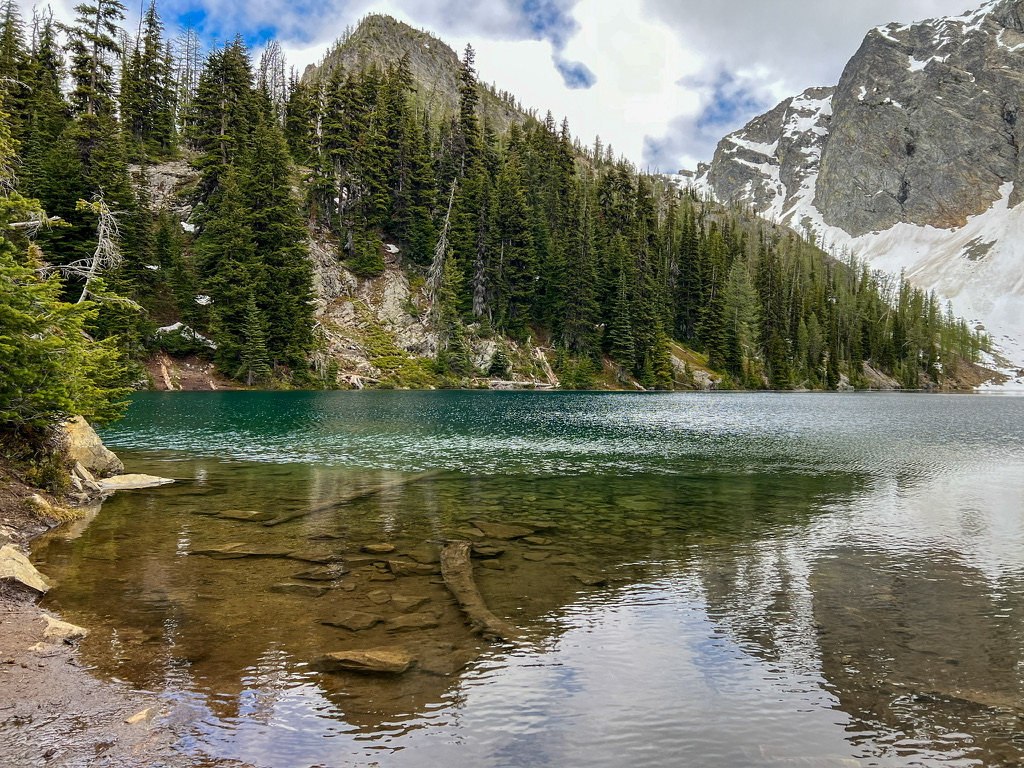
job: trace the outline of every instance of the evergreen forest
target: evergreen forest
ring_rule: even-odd
[[[320,67],[312,77],[292,72],[274,41],[256,58],[240,38],[204,49],[194,29],[168,33],[153,2],[130,30],[120,0],[96,0],[76,6],[76,21],[64,26],[43,10],[26,20],[9,0],[0,17],[0,179],[3,189],[0,259],[0,422],[8,426],[36,426],[75,413],[112,418],[127,388],[146,383],[139,362],[156,351],[211,356],[222,374],[248,387],[337,387],[337,367],[323,363],[324,336],[316,315],[311,242],[329,243],[338,264],[363,281],[376,279],[387,269],[385,255],[400,253],[400,266],[422,290],[424,311],[440,336],[435,358],[416,362],[417,377],[393,376],[389,385],[469,386],[475,377],[513,375],[509,350],[532,342],[546,347],[563,387],[588,389],[605,380],[657,390],[692,386],[691,365],[714,371],[724,387],[788,389],[866,386],[865,364],[911,388],[935,385],[961,362],[976,361],[988,342],[929,294],[819,248],[812,233],[798,233],[701,197],[659,175],[640,171],[598,139],[584,144],[572,136],[568,122],[522,110],[510,95],[478,82],[472,48],[453,61],[458,88],[449,109],[421,89],[407,57],[386,55],[363,67]],[[186,191],[189,219],[149,198],[151,175],[167,162],[188,163],[199,181]],[[474,367],[472,345],[481,338],[502,340],[487,369]],[[494,121],[481,101],[502,103],[516,119]],[[177,322],[195,331],[172,338],[156,331]]]

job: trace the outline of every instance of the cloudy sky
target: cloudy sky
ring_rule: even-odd
[[[981,4],[982,0],[857,0],[845,3],[816,0],[445,0],[158,0],[158,8],[169,27],[188,19],[209,39],[229,39],[239,32],[256,47],[275,35],[288,53],[289,62],[300,67],[318,60],[331,42],[368,12],[384,12],[433,33],[459,51],[469,42],[476,48],[479,78],[517,94],[525,105],[568,118],[573,132],[588,143],[596,134],[638,165],[665,172],[694,167],[698,161],[709,160],[718,139],[784,98],[812,86],[834,84],[869,28],[892,21],[907,22],[944,15],[957,15]],[[56,0],[56,14],[66,18],[76,0]]]

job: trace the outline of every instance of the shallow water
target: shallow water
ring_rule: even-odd
[[[586,766],[1002,766],[1024,761],[1024,600],[1024,399],[988,396],[345,392],[341,393],[156,393],[139,395],[128,416],[103,436],[133,470],[175,477],[175,485],[117,494],[90,523],[40,540],[34,555],[42,570],[59,582],[47,605],[93,630],[82,651],[99,675],[167,694],[185,749],[203,766],[235,759],[270,768],[349,765]],[[472,521],[525,525],[536,532],[528,539],[479,541],[504,551],[476,560],[475,577],[490,608],[523,630],[516,645],[489,645],[468,631],[432,565],[441,540],[482,536]],[[314,672],[308,663],[324,651],[402,645],[419,665],[395,678]],[[353,611],[383,620],[359,632],[325,623]],[[366,557],[362,545],[393,543],[395,553]],[[313,582],[310,572],[340,565],[347,571]],[[310,594],[272,592],[284,584]]]

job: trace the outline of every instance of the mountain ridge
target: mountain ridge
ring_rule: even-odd
[[[1024,367],[1024,248],[1017,245],[1024,231],[1018,206],[1024,198],[1024,120],[1019,119],[1024,65],[1024,1],[994,0],[962,15],[906,24],[888,24],[869,30],[835,87],[809,90],[758,117],[720,142],[711,163],[700,168],[694,186],[721,201],[748,204],[764,216],[815,234],[831,250],[855,253],[876,268],[904,274],[915,284],[950,299],[956,312],[992,334],[1018,386],[1024,386],[1024,376],[1011,369]],[[795,110],[792,105],[810,102],[817,95],[817,114]],[[785,115],[795,116],[797,122],[783,123]]]

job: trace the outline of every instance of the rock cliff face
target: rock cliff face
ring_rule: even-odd
[[[768,217],[817,234],[827,245],[857,253],[876,267],[896,272],[904,270],[909,280],[951,299],[957,312],[986,328],[1013,363],[1024,366],[1024,219],[1024,159],[1024,0],[994,0],[959,17],[933,19],[909,25],[891,24],[870,30],[835,88],[815,88],[786,101],[721,141],[711,165],[702,167],[696,184],[724,202],[743,202]]]

